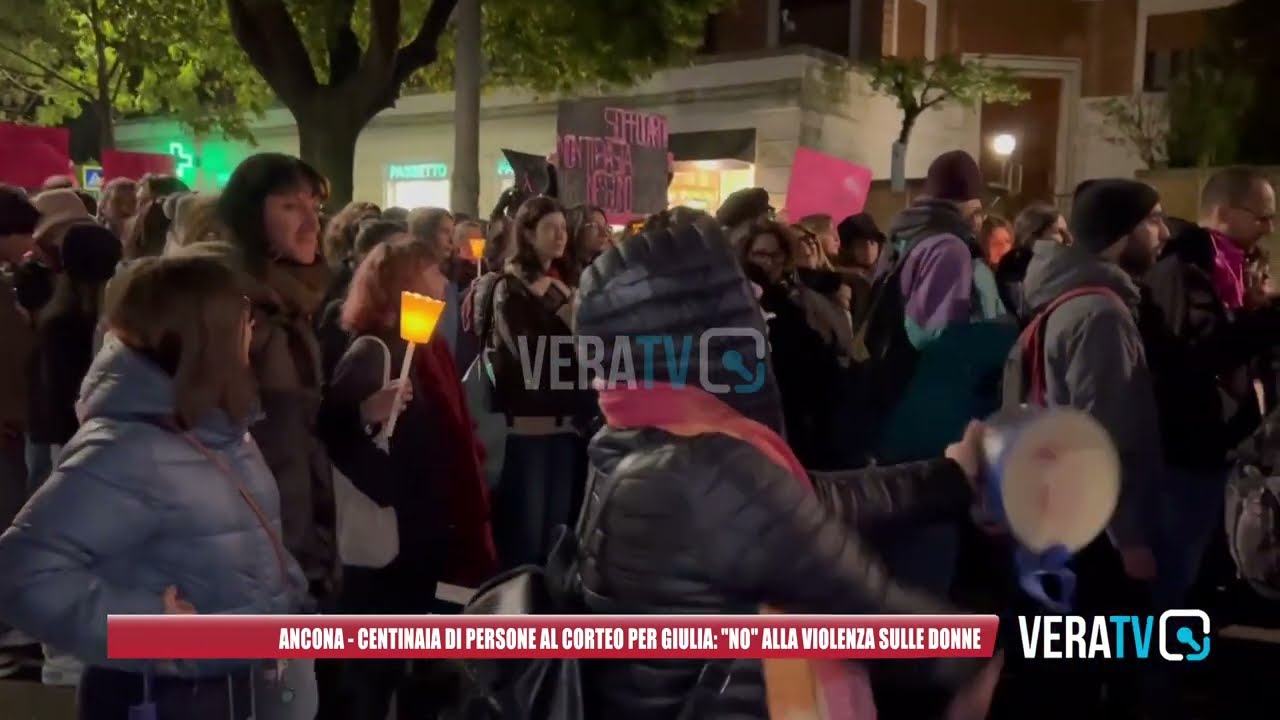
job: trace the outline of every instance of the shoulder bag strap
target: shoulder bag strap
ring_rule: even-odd
[[[247,488],[221,456],[207,447],[190,433],[181,431],[175,425],[174,431],[185,441],[209,460],[236,490],[255,515],[264,532],[268,535],[274,550],[282,580],[286,588],[290,585],[286,553],[282,541],[266,516]]]
[[[1046,406],[1046,392],[1045,387],[1047,383],[1044,354],[1043,326],[1050,314],[1060,306],[1070,300],[1087,295],[1101,295],[1108,296],[1121,306],[1127,308],[1122,299],[1112,290],[1104,286],[1087,286],[1074,289],[1058,296],[1036,315],[1023,331],[1018,340],[1018,345],[1022,348],[1024,365],[1029,367],[1028,379],[1029,387],[1027,398],[1033,405]]]

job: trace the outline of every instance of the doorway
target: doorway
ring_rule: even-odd
[[[1038,202],[1054,203],[1057,187],[1060,128],[1064,84],[1062,78],[1044,77],[1019,77],[1018,82],[1029,94],[1029,99],[1018,105],[999,103],[983,103],[981,110],[980,130],[982,145],[980,163],[984,176],[990,183],[1010,188],[1007,208],[996,210],[1001,215],[1012,215],[1027,205]],[[1001,135],[1014,138],[1012,153],[997,140]]]

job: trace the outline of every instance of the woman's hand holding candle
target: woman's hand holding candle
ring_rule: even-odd
[[[394,379],[382,388],[371,395],[360,404],[360,412],[363,423],[368,426],[383,425],[388,421],[396,407],[396,396],[400,389],[402,382],[398,379]],[[411,382],[405,387],[398,412],[403,412],[404,407],[412,398],[413,394]]]

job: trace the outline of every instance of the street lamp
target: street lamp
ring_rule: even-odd
[[[1003,133],[995,136],[992,140],[992,148],[997,156],[1001,158],[1002,165],[1001,169],[1002,181],[1007,189],[1012,190],[1013,180],[1012,174],[1011,157],[1017,146],[1017,139],[1013,134]]]
[[[994,137],[992,141],[992,146],[995,153],[1003,158],[1007,158],[1012,155],[1015,150],[1017,145],[1017,138],[1011,134],[1003,133]]]

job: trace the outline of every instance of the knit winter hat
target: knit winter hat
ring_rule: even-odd
[[[67,231],[62,243],[61,256],[64,272],[72,279],[87,283],[100,283],[110,279],[114,274],[117,266],[122,258],[122,246],[118,238],[108,229],[99,225],[86,223],[71,226]]]
[[[771,210],[769,194],[764,188],[757,187],[738,190],[728,195],[716,213],[716,218],[723,227],[733,228],[743,224],[754,221],[768,214]]]
[[[1141,182],[1125,179],[1101,179],[1080,188],[1074,200],[1069,226],[1075,244],[1094,253],[1101,252],[1128,235],[1142,220],[1148,216],[1160,200],[1158,193],[1151,187]]]
[[[986,186],[980,168],[972,156],[963,150],[954,150],[938,156],[931,164],[927,173],[923,194],[929,198],[960,203],[982,198]]]

